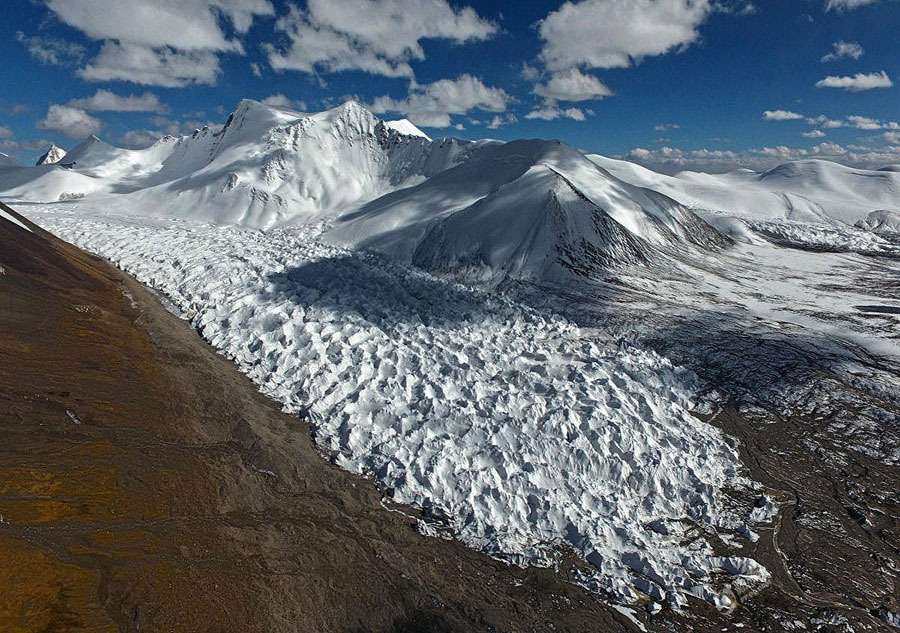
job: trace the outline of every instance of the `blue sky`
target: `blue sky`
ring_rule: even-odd
[[[248,96],[315,112],[354,97],[387,119],[408,117],[433,136],[509,139],[527,137],[557,138],[589,151],[624,156],[670,171],[682,168],[719,170],[741,165],[759,168],[789,159],[819,157],[872,167],[900,162],[900,1],[888,0],[608,0],[491,2],[424,0],[12,0],[0,25],[4,92],[0,100],[0,151],[31,161],[51,140],[68,149],[91,132],[114,144],[140,148],[166,133],[184,133],[204,124],[221,124],[239,100]]]

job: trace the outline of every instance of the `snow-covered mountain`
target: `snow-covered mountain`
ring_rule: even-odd
[[[346,209],[400,187],[417,182],[454,164],[483,144],[451,139],[433,141],[407,121],[384,122],[354,101],[325,112],[308,114],[244,99],[220,130],[206,127],[184,137],[167,136],[142,151],[116,148],[92,136],[69,153],[67,162],[76,163],[68,173],[25,170],[0,176],[0,193],[6,197],[45,202],[73,196],[103,196],[106,208],[128,212],[199,218],[213,222],[263,228]]]
[[[9,167],[21,167],[22,165],[19,161],[12,157],[4,153],[0,152],[0,168]]]
[[[50,164],[54,164],[60,162],[67,154],[63,149],[51,143],[51,146],[46,153],[43,154],[36,162],[36,166],[40,166]]]
[[[630,162],[590,154],[590,159],[624,181],[661,192],[691,208],[754,220],[784,220],[810,223],[852,225],[866,218],[874,210],[900,208],[900,168],[888,167],[878,170],[857,169],[822,160],[808,160],[788,162],[763,173],[743,169],[723,174],[711,174],[687,171],[669,177]]]
[[[374,250],[397,261],[487,284],[510,278],[550,280],[591,274],[614,265],[656,261],[664,257],[724,247],[729,242],[713,225],[734,235],[748,230],[744,222],[735,230],[722,216],[738,217],[759,224],[773,220],[842,226],[849,229],[877,210],[900,208],[900,170],[864,171],[822,161],[791,162],[764,173],[742,170],[720,175],[687,172],[669,177],[624,161],[585,154],[558,141],[524,140],[510,142],[431,139],[407,120],[383,121],[355,101],[314,115],[244,99],[221,128],[204,127],[182,137],[166,136],[143,150],[120,149],[92,136],[69,152],[64,165],[6,168],[0,174],[0,196],[38,202],[94,198],[107,210],[127,214],[185,218],[262,229],[313,222],[325,226],[324,239],[346,248]],[[783,231],[754,225],[758,234],[782,236]]]
[[[688,248],[721,248],[729,241],[680,204],[659,193],[624,183],[588,160],[581,152],[558,141],[522,140],[488,147],[459,165],[438,174],[417,186],[406,188],[374,200],[357,211],[340,217],[325,237],[344,246],[378,251],[395,260],[436,271],[453,272],[470,281],[494,282],[508,277],[541,280],[566,278],[572,274],[585,275],[623,263],[650,262],[663,252]]]

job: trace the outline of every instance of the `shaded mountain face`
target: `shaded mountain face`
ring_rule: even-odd
[[[66,151],[53,144],[52,144],[48,151],[36,160],[36,166],[39,166],[58,163],[66,156]]]

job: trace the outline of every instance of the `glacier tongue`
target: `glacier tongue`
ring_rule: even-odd
[[[169,221],[144,222],[96,215],[90,206],[68,206],[36,211],[33,216],[59,235],[104,256],[167,295],[211,343],[232,358],[261,388],[291,411],[307,412],[313,421],[316,441],[344,467],[376,477],[393,499],[426,509],[468,544],[518,562],[550,563],[564,544],[596,567],[583,582],[620,600],[633,601],[642,594],[680,606],[690,594],[721,604],[730,599],[720,592],[719,574],[749,582],[764,582],[768,572],[750,559],[718,557],[704,535],[715,527],[735,529],[734,520],[723,514],[719,490],[748,485],[738,472],[738,456],[720,432],[689,414],[695,376],[654,354],[624,344],[615,346],[559,317],[546,316],[500,297],[466,289],[375,257],[346,251],[312,240],[304,230],[275,230],[263,233]]]

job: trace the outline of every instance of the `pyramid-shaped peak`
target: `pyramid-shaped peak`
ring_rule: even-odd
[[[42,155],[36,162],[36,166],[59,163],[58,162],[66,156],[66,151],[52,143],[47,152]]]

